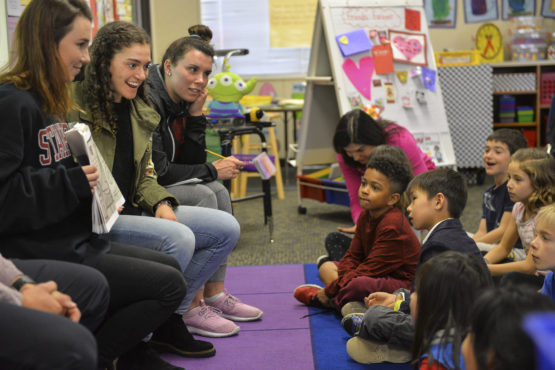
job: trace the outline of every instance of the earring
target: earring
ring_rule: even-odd
[[[167,76],[170,77],[171,77],[172,73],[170,72],[166,72]]]

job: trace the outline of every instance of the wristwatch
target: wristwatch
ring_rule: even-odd
[[[165,199],[157,203],[154,207],[154,211],[155,213],[159,206],[164,204],[168,206],[173,210],[174,209],[173,205],[169,200]]]
[[[26,284],[36,284],[36,283],[32,278],[28,276],[23,274],[12,284],[12,288],[18,291]]]

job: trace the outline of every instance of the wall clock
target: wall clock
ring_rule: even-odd
[[[475,45],[480,55],[481,61],[486,63],[497,62],[504,62],[503,41],[501,32],[497,26],[491,23],[485,23],[477,30],[475,38]]]

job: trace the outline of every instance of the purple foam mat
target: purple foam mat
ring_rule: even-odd
[[[309,322],[308,318],[300,319],[308,313],[307,307],[297,302],[291,293],[287,293],[275,293],[248,295],[236,295],[241,301],[259,308],[265,313],[260,321],[244,322],[240,322],[236,323],[241,327],[241,332],[248,331],[270,330],[275,329],[279,330],[286,329],[309,329]]]
[[[175,365],[189,369],[314,369],[309,318],[300,318],[308,313],[308,308],[296,301],[293,295],[294,288],[305,282],[304,269],[303,265],[270,265],[268,266],[245,266],[227,268],[226,289],[244,302],[260,308],[264,313],[262,320],[251,322],[239,322],[241,330],[237,336],[225,338],[207,338],[196,336],[197,339],[210,341],[216,347],[216,356],[205,359],[189,359],[174,355],[164,354],[163,358]]]
[[[304,283],[305,279],[304,274],[304,267],[300,264],[294,265],[275,265],[253,266],[229,267],[226,274],[226,287],[228,291],[234,295],[264,293],[281,293],[288,292],[292,294],[293,290],[299,285]]]
[[[239,370],[252,369],[313,369],[314,367],[309,329],[300,329],[298,330],[286,330],[252,331],[241,333],[235,337],[215,339],[210,339],[216,348],[217,353],[214,357],[203,359],[185,359],[181,357],[172,355],[164,355],[165,359],[175,365],[183,367],[188,370],[227,369]]]

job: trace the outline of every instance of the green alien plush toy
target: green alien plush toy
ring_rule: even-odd
[[[245,95],[251,92],[254,88],[257,82],[257,78],[255,76],[246,83],[236,74],[229,72],[229,65],[226,65],[226,72],[217,73],[209,81],[207,86],[208,94],[214,99],[208,104],[209,111],[208,118],[221,118],[244,117],[243,107],[239,104],[239,100]]]

